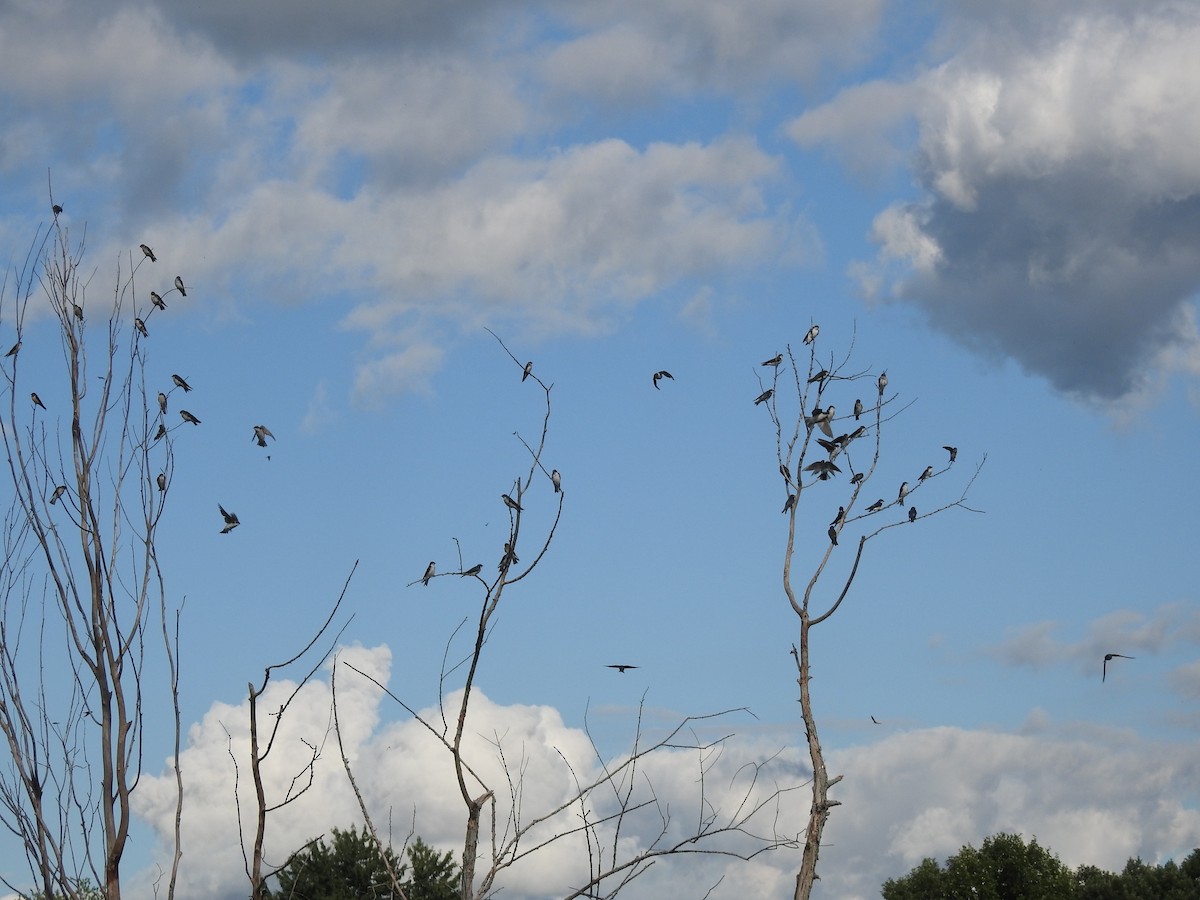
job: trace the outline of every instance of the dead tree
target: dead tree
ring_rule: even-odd
[[[88,280],[81,276],[84,242],[74,244],[56,216],[54,225],[36,239],[22,269],[6,277],[0,301],[0,321],[12,335],[12,346],[0,364],[8,402],[0,401],[0,431],[11,489],[3,524],[4,557],[0,564],[0,723],[10,763],[0,777],[0,821],[21,840],[36,888],[44,896],[76,898],[89,878],[100,885],[107,900],[121,897],[121,866],[132,818],[130,801],[142,772],[147,704],[172,703],[176,750],[180,739],[178,692],[178,608],[170,609],[157,550],[158,531],[175,471],[174,442],[146,380],[146,324],[155,310],[136,294],[135,283],[150,256],[139,252],[118,263],[112,303],[87,301]],[[182,785],[177,752],[175,856],[162,893],[173,896],[178,865]],[[50,376],[56,351],[61,354],[60,379]]]
[[[833,616],[851,591],[869,543],[891,529],[908,526],[955,508],[966,509],[967,492],[983,464],[982,458],[956,500],[926,502],[938,478],[951,473],[957,460],[957,447],[928,448],[943,457],[941,465],[930,465],[899,484],[890,483],[877,501],[860,504],[860,498],[878,493],[870,488],[880,462],[885,425],[901,410],[891,410],[897,395],[888,393],[887,372],[850,371],[850,352],[842,360],[818,358],[818,329],[814,325],[805,339],[805,351],[798,360],[792,349],[760,364],[773,372],[769,381],[760,380],[761,393],[755,402],[767,408],[775,431],[776,457],[784,489],[783,513],[788,515],[782,574],[783,590],[799,622],[799,641],[790,648],[795,661],[805,735],[812,771],[811,800],[794,900],[808,900],[815,881],[823,831],[831,811],[840,802],[829,798],[829,792],[843,777],[828,775],[810,691],[810,631]],[[806,582],[794,578],[793,567],[797,550],[802,548],[816,560]],[[798,404],[794,425],[779,414],[781,391]],[[816,522],[805,512],[818,504]],[[857,534],[856,542],[844,539]]]
[[[510,762],[499,734],[490,740],[501,765],[503,784],[490,784],[481,772],[482,764],[465,745],[473,693],[488,634],[494,626],[506,593],[530,576],[548,552],[560,521],[566,494],[557,470],[544,464],[549,431],[552,387],[527,363],[523,364],[500,342],[529,390],[535,384],[545,396],[539,436],[532,443],[517,435],[528,454],[528,467],[498,494],[508,513],[509,527],[494,569],[475,566],[442,573],[427,570],[426,579],[448,576],[473,578],[482,599],[472,623],[470,648],[457,664],[443,670],[439,679],[439,721],[431,721],[368,674],[344,662],[353,671],[373,682],[406,710],[445,748],[465,810],[460,897],[464,900],[481,900],[497,891],[497,880],[508,868],[558,842],[576,840],[587,859],[588,874],[566,897],[613,897],[656,862],[671,856],[708,855],[747,859],[783,846],[795,846],[795,840],[779,836],[774,827],[786,789],[769,781],[769,760],[744,766],[733,808],[721,810],[710,795],[706,779],[730,735],[705,742],[691,732],[699,725],[713,727],[738,710],[686,719],[658,741],[645,743],[640,716],[630,752],[614,762],[603,759],[594,741],[596,774],[580,775],[574,762],[559,754],[575,789],[557,806],[528,816],[523,808],[525,764]],[[696,754],[699,814],[685,826],[673,815],[669,804],[657,795],[644,770],[654,755],[671,751],[688,750]],[[623,837],[647,816],[658,832],[646,846],[631,850]],[[531,540],[523,530],[525,514],[538,505],[551,505],[542,530]],[[461,693],[454,707],[448,709],[446,688],[450,675],[464,669]],[[377,833],[344,751],[342,759],[370,831]]]

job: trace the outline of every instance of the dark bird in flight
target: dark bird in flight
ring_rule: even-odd
[[[888,382],[887,374],[885,369],[880,375],[877,382],[879,395],[882,396],[887,386]]]
[[[157,441],[161,439],[166,436],[167,430],[164,424],[160,422],[160,423],[153,440]]]
[[[842,450],[841,446],[835,441],[826,440],[822,438],[818,438],[817,441],[822,448],[827,451],[831,460]]]
[[[908,521],[911,523],[916,521],[917,515],[917,510],[915,506],[909,508],[908,515]]]
[[[482,564],[480,563],[461,573],[461,576],[465,577],[470,576],[478,576],[482,570]]]
[[[841,471],[833,462],[824,460],[819,460],[805,467],[805,471],[814,472],[820,480],[827,480],[835,474]]]
[[[796,500],[796,495],[789,493],[781,513],[785,514],[793,508]]]
[[[515,511],[522,511],[522,508],[517,501],[513,500],[508,494],[502,494],[502,499],[507,507]]]
[[[926,467],[919,477],[919,481],[923,481],[932,476],[933,474],[933,466],[931,465]]]
[[[812,344],[815,340],[819,333],[819,325],[815,324],[807,331],[802,343],[806,345]]]
[[[188,411],[180,408],[179,414],[184,421],[196,425],[202,424],[200,420]]]
[[[252,440],[256,441],[259,447],[267,447],[266,438],[268,437],[275,439],[273,433],[264,425],[255,425],[253,428]]]
[[[135,329],[144,337],[148,337],[148,331],[144,322],[140,317],[135,317],[134,322]]]
[[[606,667],[617,669],[622,675],[626,670],[639,668],[635,665],[625,664],[611,664]]]
[[[835,518],[830,524],[831,527],[842,525],[845,521],[845,509],[843,506],[839,506],[839,510]]]
[[[151,290],[150,295],[151,301],[153,306],[164,311],[167,308],[165,302],[157,292]]]
[[[884,501],[880,499],[866,508],[866,512],[871,513],[876,512],[882,509],[884,505]]]
[[[659,381],[664,378],[674,380],[672,374],[665,370],[661,370],[654,373],[652,379],[653,386],[657,389],[659,389]]]
[[[856,399],[854,404],[853,411],[856,422],[860,417],[864,410],[864,406],[861,401],[861,399]]]
[[[898,495],[898,502],[902,504],[904,501],[906,496],[909,491],[907,482],[905,480],[900,487]]]
[[[218,503],[218,509],[224,520],[224,526],[220,534],[227,534],[240,524],[238,517],[235,513],[227,511]]]
[[[421,580],[422,580],[423,585],[427,586],[430,580],[435,574],[435,561],[430,561]]]
[[[161,413],[165,414],[167,410],[167,398],[166,394],[160,391],[157,396],[158,403]]]
[[[829,370],[823,369],[808,379],[807,383],[811,384],[815,382],[821,382],[830,377]]]
[[[1105,653],[1102,666],[1102,682],[1106,680],[1106,676],[1107,662],[1115,658],[1134,659],[1133,657],[1117,653]]]
[[[183,377],[177,374],[172,374],[172,382],[178,387],[182,388],[186,392],[190,392],[191,388],[190,386]]]
[[[774,393],[774,389],[766,389],[755,399],[754,404],[759,405],[769,400]]]
[[[870,716],[872,722],[877,725],[878,725],[882,724],[872,715],[873,716]]]
[[[63,212],[63,207],[58,204],[52,204],[52,213],[56,217]]]
[[[777,367],[783,362],[783,356],[781,352],[774,357],[761,363],[762,366],[768,366]]]
[[[31,400],[34,405],[41,408],[45,411],[46,407],[36,392],[31,392]]]
[[[147,244],[143,243],[139,246],[145,257],[149,258],[152,263],[156,261],[156,257],[152,249]]]
[[[532,368],[533,364],[532,361],[528,361],[524,366],[523,371],[522,382],[528,378],[532,372]]]
[[[73,313],[78,320],[82,322],[84,319],[84,312],[82,307],[78,304],[72,303]]]
[[[67,489],[65,485],[59,485],[53,491],[49,501],[50,505],[54,505],[60,497],[64,494]]]
[[[851,485],[856,485],[862,482],[865,477],[865,473],[859,472],[853,475],[850,481]]]
[[[947,450],[949,454],[949,462],[953,464],[956,460],[958,449],[959,448],[947,445],[943,445],[943,449]]]
[[[174,283],[175,288],[181,293],[181,295],[186,297],[186,291],[183,280],[178,274],[175,278]]]
[[[561,492],[561,476],[558,470],[556,469],[551,471],[550,477],[554,488],[554,492],[557,493]]]
[[[21,347],[22,343],[19,339],[5,355],[6,358],[15,356],[19,351]]]
[[[165,491],[167,486],[167,478],[165,473],[159,473],[157,477],[157,484],[160,491]]]

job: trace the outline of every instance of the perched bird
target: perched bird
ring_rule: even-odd
[[[134,323],[135,329],[144,337],[148,337],[148,331],[144,322],[141,318],[135,316]]]
[[[622,675],[626,670],[639,668],[639,666],[627,664],[611,664],[606,667],[617,669]]]
[[[63,212],[63,207],[58,204],[52,204],[52,213],[56,217]]]
[[[177,374],[172,374],[172,382],[178,387],[182,388],[186,392],[190,392],[191,388],[190,386],[183,377]]]
[[[786,463],[781,463],[779,467],[779,471],[784,478],[786,483],[789,485],[792,483],[791,474],[789,469]]]
[[[159,473],[157,477],[157,484],[160,491],[165,491],[167,486],[167,476],[163,473]]]
[[[510,543],[506,542],[504,545],[504,555],[498,566],[498,570],[502,571],[510,565],[515,565],[520,561]]]
[[[180,408],[179,414],[184,421],[196,425],[202,424],[200,420],[188,411]]]
[[[805,416],[805,422],[807,427],[817,426],[830,438],[834,437],[830,423],[833,419],[835,412],[835,407],[831,405],[823,411],[820,407],[814,407],[810,416]]]
[[[160,391],[157,396],[160,413],[166,414],[167,409],[167,398],[166,394]]]
[[[522,508],[517,501],[513,500],[507,493],[501,495],[506,506],[515,511],[522,511]]]
[[[554,492],[557,493],[561,492],[561,476],[558,470],[556,469],[551,471],[550,477],[554,488]]]
[[[865,477],[865,473],[859,472],[853,475],[850,481],[851,485],[856,485],[862,482]]]
[[[781,352],[774,357],[761,363],[762,366],[768,366],[777,367],[783,362],[783,356]]]
[[[866,427],[861,425],[848,435],[847,436],[848,440],[856,440],[862,437],[866,434]]]
[[[157,441],[163,438],[167,434],[167,430],[164,424],[160,422],[160,423],[153,440]]]
[[[786,514],[794,507],[796,499],[796,494],[789,493],[781,513]]]
[[[422,580],[423,585],[427,586],[430,580],[435,574],[435,561],[430,561],[421,580]]]
[[[45,411],[46,407],[36,392],[31,392],[31,400],[34,405],[41,408]]]
[[[226,511],[219,503],[218,508],[224,520],[225,525],[220,533],[225,534],[230,532],[240,524],[238,517],[235,513]]]
[[[1102,668],[1102,682],[1106,680],[1106,676],[1107,662],[1115,658],[1134,659],[1133,657],[1117,653],[1106,653],[1104,657]]]
[[[672,374],[665,370],[661,370],[654,373],[652,379],[653,386],[657,389],[659,389],[659,381],[664,378],[674,380]]]
[[[856,421],[859,419],[864,410],[864,406],[860,399],[856,399],[853,408],[853,413]]]
[[[823,369],[808,379],[807,383],[811,384],[815,382],[822,382],[830,376],[829,370]]]
[[[802,343],[806,345],[812,344],[815,340],[819,333],[819,325],[815,324],[807,331]]]
[[[908,521],[911,523],[916,521],[917,515],[917,510],[915,506],[909,508],[908,515]]]
[[[835,518],[830,524],[830,526],[839,526],[844,524],[845,520],[845,509],[843,506],[839,506],[839,510]]]
[[[49,501],[50,505],[54,505],[60,497],[64,494],[67,489],[65,485],[59,485],[53,491]]]
[[[532,361],[528,361],[524,366],[523,371],[522,382],[528,378],[532,372]]]
[[[267,447],[266,438],[268,437],[275,439],[273,433],[264,425],[255,425],[253,428],[252,440],[256,441],[259,447]]]
[[[871,513],[876,512],[882,509],[884,505],[884,501],[880,499],[866,508],[866,512]]]
[[[146,243],[140,244],[140,248],[145,257],[149,258],[152,263],[156,261],[156,256],[150,247]]]
[[[161,296],[156,291],[151,291],[150,294],[152,305],[157,308],[165,311],[166,305]]]
[[[919,481],[923,481],[932,476],[933,474],[933,468],[931,465],[926,467],[919,477]]]
[[[888,382],[887,374],[885,369],[880,375],[877,382],[879,395],[882,396],[887,386]]]
[[[828,529],[828,536],[833,546],[837,546],[838,544],[837,536],[838,532],[836,527],[831,525]]]
[[[5,355],[6,358],[15,356],[19,351],[21,347],[22,343],[19,339]]]
[[[177,275],[174,281],[174,286],[181,294],[181,295],[186,297],[186,290],[183,281],[181,277]]]
[[[759,405],[769,400],[775,391],[772,389],[766,389],[755,399],[754,404]]]
[[[832,461],[819,460],[805,467],[806,471],[815,473],[820,480],[827,480],[835,474],[841,471]]]
[[[953,446],[943,445],[943,449],[947,450],[949,454],[949,463],[955,463],[956,459],[958,448]]]
[[[84,319],[84,312],[82,307],[78,304],[72,303],[73,314],[81,323]]]
[[[908,492],[909,492],[907,483],[905,480],[900,487],[898,494],[898,503],[903,503]]]
[[[460,573],[463,577],[479,575],[482,570],[482,564],[480,563],[461,573]]]

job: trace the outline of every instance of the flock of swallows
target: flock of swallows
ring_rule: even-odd
[[[227,534],[240,525],[239,517],[218,504],[218,508],[224,524],[220,534]],[[276,438],[265,425],[254,425],[252,439],[261,447],[267,447],[266,438]],[[167,307],[162,295],[150,290],[150,298],[153,308],[146,315],[147,320],[156,309],[165,311]],[[178,374],[172,374],[172,380],[175,387],[186,393],[193,390],[186,379]],[[134,316],[134,328],[142,338],[148,338],[149,334],[145,320],[139,316]],[[184,423],[199,425],[202,421],[188,410],[180,408],[179,414]],[[160,417],[166,415],[168,403],[168,394],[160,391],[157,396]],[[67,490],[64,484],[55,487],[48,502],[53,506]],[[151,247],[142,242],[139,247],[144,256],[153,264],[158,260]],[[169,432],[161,417],[153,441],[161,440]],[[168,480],[165,472],[160,472],[155,479],[160,492],[167,490]],[[181,276],[177,275],[174,280],[174,289],[186,298],[187,292]],[[84,312],[81,306],[72,302],[72,313],[77,320],[84,322]],[[19,339],[4,356],[13,358],[19,353],[22,343]],[[36,392],[31,392],[31,401],[35,406],[45,410],[46,406]],[[62,207],[56,204],[51,208],[55,216],[62,212]]]

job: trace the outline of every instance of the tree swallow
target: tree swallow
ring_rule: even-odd
[[[949,463],[955,463],[956,459],[958,448],[953,446],[943,445],[943,449],[947,450],[949,454]]]
[[[480,574],[482,570],[482,564],[480,563],[461,573],[461,576],[465,577],[472,576],[476,576]]]
[[[515,511],[522,511],[522,507],[506,493],[502,495],[502,499],[507,507]]]
[[[828,529],[828,536],[833,546],[838,546],[837,534],[837,530],[835,526],[830,526]]]
[[[157,292],[151,290],[150,295],[151,301],[153,306],[164,311],[167,308],[165,302]]]
[[[626,670],[639,668],[639,666],[627,664],[611,664],[606,667],[617,669],[622,675]]]
[[[932,476],[933,474],[933,468],[931,465],[926,467],[919,477],[919,481],[923,481]]]
[[[181,295],[186,297],[186,291],[183,280],[178,274],[175,278],[174,283],[175,288],[181,293]]]
[[[674,380],[672,374],[665,370],[661,370],[653,374],[652,378],[653,386],[657,389],[659,389],[659,381],[664,378]]]
[[[166,436],[167,430],[164,424],[160,422],[157,430],[153,440],[157,441],[161,439]]]
[[[146,243],[140,244],[140,248],[145,257],[149,258],[152,263],[156,261],[156,256],[150,247]]]
[[[533,364],[532,361],[528,361],[524,366],[523,371],[522,382],[526,380],[532,372],[532,368]]]
[[[423,585],[427,586],[430,580],[435,574],[435,561],[430,561],[421,580],[422,580]]]
[[[887,374],[885,369],[880,375],[877,382],[879,395],[882,396],[887,386],[888,382]]]
[[[866,512],[871,513],[876,512],[882,509],[884,505],[884,501],[880,499],[866,508]]]
[[[814,324],[807,332],[803,340],[803,344],[807,345],[812,344],[815,340],[819,333],[819,325]]]
[[[31,397],[32,403],[36,406],[41,408],[45,411],[46,407],[36,392],[31,392]]]
[[[1106,681],[1106,676],[1107,662],[1115,658],[1134,659],[1133,657],[1117,653],[1107,653],[1104,657],[1102,668],[1102,682]]]
[[[781,352],[774,357],[761,363],[760,365],[765,366],[777,367],[783,362],[783,356]]]
[[[63,212],[63,207],[58,204],[52,204],[52,214],[56,217]]]
[[[554,492],[557,493],[561,492],[561,476],[558,470],[556,469],[551,471],[550,477],[554,488]]]
[[[67,489],[65,485],[59,485],[53,490],[49,503],[53,506],[64,493]]]
[[[823,369],[808,379],[807,383],[811,384],[815,382],[822,382],[830,376],[829,370]]]
[[[135,317],[134,322],[135,329],[144,337],[148,337],[148,331],[143,320],[139,317]]]
[[[196,425],[201,424],[201,421],[187,410],[181,409],[179,412],[182,419],[186,422]]]
[[[865,473],[859,472],[853,475],[850,481],[851,485],[856,485],[862,482],[865,477]]]
[[[831,461],[820,460],[805,467],[806,471],[815,473],[820,480],[828,480],[833,474],[840,473],[841,470]]]
[[[810,416],[805,417],[805,422],[808,427],[815,425],[830,438],[834,437],[830,424],[833,419],[835,412],[835,407],[831,405],[823,411],[820,407],[814,407]]]
[[[772,397],[774,390],[772,389],[768,389],[764,391],[755,399],[754,404],[759,405],[767,401]]]
[[[7,357],[11,357],[16,355],[19,351],[21,347],[22,343],[19,339],[5,355]]]
[[[845,509],[843,506],[839,506],[839,510],[835,518],[830,524],[830,526],[839,526],[844,524],[845,520]]]
[[[789,493],[786,501],[781,513],[786,514],[794,507],[796,499],[796,494]]]
[[[911,523],[916,521],[917,515],[917,510],[915,506],[909,508],[908,515],[908,521]]]
[[[781,463],[779,467],[780,474],[784,477],[786,483],[790,485],[792,482],[790,471],[786,463]]]
[[[160,491],[165,491],[167,486],[167,478],[165,473],[159,473],[157,477],[157,484]]]
[[[854,417],[857,422],[864,410],[864,406],[861,401],[861,399],[856,399],[854,404],[853,411]]]
[[[903,503],[908,492],[908,485],[905,480],[900,487],[898,495],[898,503]]]
[[[73,313],[78,320],[82,322],[84,319],[84,312],[82,307],[78,304],[72,303]]]
[[[173,373],[172,378],[173,383],[178,387],[182,388],[186,392],[190,392],[191,388],[190,386],[183,377]]]
[[[235,513],[226,511],[219,503],[218,508],[224,520],[224,526],[220,534],[227,534],[240,524],[238,517]]]
[[[273,433],[264,425],[255,425],[253,428],[252,440],[257,442],[258,446],[263,447],[267,447],[266,438],[269,437],[275,439]]]
[[[160,413],[164,414],[167,410],[167,398],[166,394],[160,391],[157,396],[158,404],[160,409]]]

